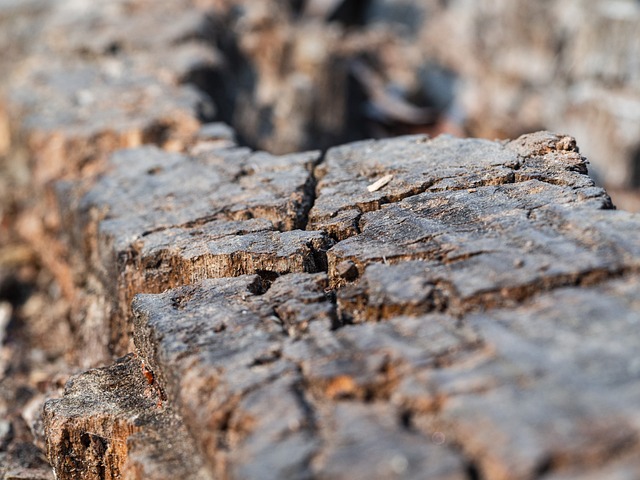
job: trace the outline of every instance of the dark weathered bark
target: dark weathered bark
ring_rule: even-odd
[[[73,379],[66,384],[63,400],[52,400],[46,404],[44,411],[49,458],[57,478],[109,479],[130,478],[163,479],[174,478],[207,478],[197,456],[193,455],[194,446],[190,437],[179,420],[162,400],[160,391],[151,373],[141,361],[132,354],[117,361],[110,367],[91,370]]]
[[[128,186],[129,163],[114,160],[111,171],[84,194],[105,217],[87,230],[92,245],[108,240],[107,258],[116,258],[116,274],[99,276],[103,290],[128,288],[115,307],[126,312],[133,293],[158,292],[181,283],[191,285],[135,299],[133,325],[109,322],[102,326],[123,335],[131,328],[136,350],[153,373],[169,405],[175,405],[212,475],[234,478],[335,477],[387,478],[393,474],[410,478],[468,478],[470,470],[490,479],[538,477],[542,472],[570,472],[596,468],[636,450],[634,370],[626,370],[635,340],[635,299],[640,245],[633,234],[640,226],[637,215],[611,210],[610,200],[585,174],[586,166],[571,138],[541,132],[507,143],[419,137],[347,145],[331,150],[316,171],[318,183],[309,226],[334,237],[334,246],[324,234],[301,230],[279,232],[257,220],[240,220],[226,212],[203,219],[194,200],[181,209],[158,209],[163,200],[180,205],[182,197],[173,181],[181,176],[169,167],[167,184],[155,162],[151,179],[160,174],[155,195],[144,201],[145,181]],[[249,269],[271,248],[293,248],[292,234],[304,238],[311,258],[327,258],[304,268],[305,250],[283,254],[280,267]],[[150,170],[145,161],[155,156],[175,169],[188,159],[143,148],[127,152],[144,173]],[[261,157],[266,172],[272,160],[292,168],[282,170],[290,179],[298,157]],[[183,259],[205,255],[208,268],[197,268]],[[394,177],[373,192],[366,187],[389,173]],[[627,324],[628,348],[613,340]],[[354,223],[334,223],[343,211],[352,212]],[[221,166],[230,150],[220,150],[212,156]],[[226,207],[246,211],[240,198]],[[264,233],[280,235],[260,247]],[[591,356],[607,363],[606,367],[588,364]],[[608,330],[607,336],[593,336],[592,328]],[[133,244],[140,259],[125,256]],[[232,256],[215,255],[221,244]],[[161,197],[165,184],[177,193]],[[234,190],[235,175],[224,184]],[[276,192],[285,202],[289,197],[285,190]],[[163,254],[150,254],[159,243]],[[313,247],[310,233],[322,242]],[[158,219],[154,234],[147,230]]]
[[[212,120],[212,98],[237,125],[241,139],[279,152],[346,138],[348,71],[370,86],[371,102],[389,116],[408,111],[405,104],[388,109],[391,91],[378,91],[380,71],[349,66],[345,58],[383,48],[385,37],[347,30],[363,16],[344,7],[324,14],[270,9],[271,2],[219,2],[209,15],[195,2],[171,1],[149,9],[138,1],[80,11],[43,4],[45,22],[23,64],[15,71],[5,109],[12,112],[14,138],[28,144],[33,177],[31,210],[21,232],[56,276],[71,306],[63,335],[74,336],[68,360],[84,367],[113,363],[72,377],[61,396],[45,403],[42,427],[21,401],[8,423],[0,423],[0,460],[16,465],[19,444],[44,443],[57,478],[230,478],[351,478],[513,479],[634,478],[640,470],[639,378],[640,216],[614,210],[608,195],[587,176],[587,164],[571,136],[540,132],[504,142],[420,135],[347,144],[326,151],[276,155],[238,146],[231,128]],[[38,389],[33,405],[65,377],[52,381],[50,365],[45,373],[10,383],[7,390]],[[50,476],[32,445],[33,476]],[[0,364],[9,372],[29,369],[3,353]],[[387,51],[408,53],[409,46],[390,40]],[[344,24],[328,28],[319,17],[325,15]],[[369,6],[370,20],[385,2],[373,2]],[[44,346],[43,350],[59,360],[64,353]],[[337,77],[316,76],[334,67]]]

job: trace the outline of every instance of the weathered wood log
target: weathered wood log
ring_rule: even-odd
[[[143,295],[134,301],[134,324],[111,323],[98,327],[132,332],[136,351],[150,368],[169,405],[175,405],[212,475],[232,478],[337,477],[387,478],[392,472],[404,477],[466,478],[470,470],[488,478],[531,478],[544,471],[576,472],[585,465],[605,465],[614,451],[635,452],[637,431],[630,423],[634,413],[634,371],[620,371],[613,385],[597,366],[582,368],[590,352],[612,365],[628,363],[636,335],[629,329],[629,346],[611,354],[613,336],[592,343],[590,330],[605,320],[602,313],[610,308],[622,328],[639,320],[633,306],[640,248],[634,234],[640,226],[637,215],[611,210],[610,198],[585,175],[585,164],[571,138],[542,132],[508,143],[417,137],[347,145],[331,150],[316,169],[319,180],[310,226],[335,237],[333,247],[326,236],[306,230],[274,232],[275,219],[264,213],[271,197],[286,202],[314,176],[301,167],[299,181],[292,180],[299,162],[316,162],[312,156],[231,155],[239,171],[254,157],[252,172],[240,177],[256,196],[257,212],[272,222],[266,233],[295,234],[311,246],[309,233],[322,242],[308,252],[328,259],[308,268],[295,266],[302,253],[287,253],[283,268],[255,269],[259,276],[243,276],[266,250],[255,234],[264,232],[264,222],[240,220],[228,210],[246,212],[235,174],[216,176],[198,166],[220,167],[234,150],[217,150],[192,159],[149,149],[132,150],[114,155],[110,172],[86,188],[81,203],[104,215],[79,215],[84,241],[107,274],[96,276],[125,313],[132,295],[193,283],[164,293]],[[203,216],[180,168],[197,178],[207,175],[224,182],[214,196],[194,195],[219,215]],[[207,256],[208,268],[188,267],[189,250]],[[371,181],[390,171],[394,178],[373,193],[366,188]],[[232,252],[233,262],[216,253],[215,231]],[[601,412],[602,402],[620,403],[613,418]],[[567,333],[553,341],[532,326],[539,323],[542,330]],[[279,175],[285,175],[287,188],[270,190]],[[120,159],[135,157],[136,185],[129,180],[133,162]],[[57,458],[60,444],[50,441],[49,453]],[[163,255],[150,255],[154,248],[158,234]],[[154,195],[148,197],[145,177],[155,184]],[[225,187],[240,193],[237,202],[225,194]],[[355,213],[335,229],[343,211]],[[271,180],[266,185],[250,177],[263,174]],[[142,260],[130,260],[131,244]],[[295,246],[293,239],[282,237],[282,245]],[[296,218],[296,208],[284,208],[291,218]],[[96,224],[90,229],[82,221],[88,217]],[[353,266],[345,279],[344,262]],[[619,391],[612,399],[606,385]],[[293,273],[327,270],[328,274]],[[236,277],[202,281],[206,277]],[[474,424],[486,425],[475,434]]]
[[[171,287],[192,283],[202,278],[234,276],[256,272],[268,277],[293,272],[314,272],[326,269],[326,251],[331,241],[320,232],[299,230],[306,224],[307,213],[312,203],[314,182],[313,169],[319,155],[313,152],[282,157],[252,152],[243,148],[228,148],[205,151],[194,157],[169,153],[151,147],[143,149],[126,150],[114,155],[107,167],[109,171],[98,180],[71,186],[68,182],[59,193],[69,231],[76,232],[72,243],[85,251],[81,263],[87,267],[83,277],[93,279],[99,302],[110,306],[105,321],[99,315],[92,323],[84,320],[76,328],[83,333],[83,344],[93,346],[94,361],[103,360],[112,353],[124,354],[128,350],[129,331],[126,322],[132,297],[139,292],[160,292]]]
[[[116,149],[148,143],[159,144],[171,150],[181,150],[198,131],[201,116],[212,117],[215,108],[206,94],[187,85],[196,71],[215,68],[220,62],[215,50],[206,44],[204,12],[191,10],[181,1],[169,1],[150,13],[139,6],[132,11],[123,1],[111,6],[107,4],[74,11],[74,7],[69,5],[52,8],[39,38],[33,42],[33,52],[13,73],[7,98],[14,130],[23,135],[33,154],[33,170],[36,182],[42,183],[77,173],[79,169],[96,170],[107,154]],[[168,29],[161,28],[168,16],[176,22]]]
[[[44,415],[49,442],[62,450],[50,453],[49,457],[57,478],[95,478],[106,479],[129,478],[205,478],[199,471],[198,457],[192,455],[193,446],[190,436],[168,408],[162,405],[160,393],[152,378],[142,362],[130,354],[106,368],[91,370],[69,382],[66,386],[63,400],[53,400],[46,405]],[[92,394],[97,396],[94,402],[86,402]]]
[[[17,115],[11,128],[29,144],[35,191],[56,180],[50,203],[37,197],[41,213],[54,203],[60,216],[47,224],[49,239],[58,234],[61,265],[68,270],[75,309],[68,320],[80,366],[110,365],[73,376],[61,397],[47,401],[43,413],[44,431],[34,426],[33,441],[44,443],[57,478],[196,478],[355,478],[512,479],[635,478],[640,470],[639,379],[640,216],[614,210],[608,195],[587,176],[587,164],[571,136],[541,132],[502,142],[421,135],[346,144],[327,151],[277,155],[236,146],[232,128],[210,122],[212,100],[228,109],[229,82],[240,81],[233,99],[241,139],[282,151],[306,145],[326,145],[353,132],[340,132],[346,100],[347,56],[369,52],[383,37],[345,33],[339,26],[324,37],[323,25],[293,5],[280,12],[248,2],[217,2],[209,17],[197,2],[170,1],[149,11],[142,1],[120,1],[87,10],[52,6],[34,49],[15,77],[32,91],[12,90],[6,107]],[[0,423],[0,461],[16,459],[3,452],[13,424]],[[241,63],[224,67],[212,40]],[[324,75],[314,90],[315,73],[336,68],[335,84]],[[335,5],[327,15],[358,23]],[[313,48],[316,35],[329,47],[324,53]],[[260,73],[256,84],[244,83],[252,69]],[[71,23],[80,25],[70,36],[59,36]],[[40,461],[36,475],[48,477]]]

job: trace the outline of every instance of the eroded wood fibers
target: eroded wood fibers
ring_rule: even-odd
[[[145,281],[125,283],[132,291],[161,290],[181,282],[190,284],[161,293],[137,296],[133,303],[135,349],[154,373],[168,404],[174,406],[197,445],[211,475],[232,478],[390,478],[444,478],[530,479],[547,473],[572,475],[600,468],[634,471],[639,434],[634,422],[638,368],[632,363],[638,312],[638,262],[640,247],[634,234],[640,226],[637,215],[612,210],[608,196],[585,175],[585,163],[571,138],[542,132],[507,143],[441,138],[407,137],[384,142],[348,144],[330,152],[321,167],[308,229],[278,231],[266,213],[249,220],[230,218],[232,209],[250,212],[253,204],[228,203],[225,212],[196,226],[181,225],[138,235],[137,259],[133,272]],[[143,181],[130,188],[116,161],[113,171],[90,187],[84,198],[115,205],[137,205],[151,217],[123,209],[122,231],[144,232],[156,219],[185,214],[199,218],[197,201],[186,202],[185,208],[155,213],[162,200],[138,200],[135,192],[148,192]],[[285,248],[285,269],[247,271],[244,261],[258,262],[262,235],[268,234],[268,248]],[[93,231],[113,245],[126,245],[132,235],[114,230],[118,218],[106,214]],[[357,230],[335,229],[332,220],[345,211],[357,212]],[[268,173],[271,159],[292,176],[301,157],[262,157]],[[301,246],[328,258],[306,269],[294,238],[302,239]],[[227,149],[189,160],[190,168],[209,157],[208,167],[224,165]],[[206,281],[194,277],[185,261],[205,255],[212,266],[199,271]],[[376,192],[369,192],[365,186],[391,168],[394,178]],[[286,187],[302,189],[315,160],[312,156],[301,170],[299,182],[287,181]],[[234,156],[234,168],[242,169],[251,155]],[[223,187],[242,192],[233,173]],[[179,205],[183,194],[167,179],[175,194],[168,200]],[[266,193],[287,202],[291,195],[286,190]],[[167,165],[181,165],[185,158],[173,157]],[[230,261],[216,251],[236,251]],[[168,167],[169,179],[180,178],[173,167]],[[318,235],[315,247],[309,235]],[[149,170],[141,159],[139,169]]]
[[[513,480],[637,477],[640,470],[640,365],[637,359],[640,331],[640,217],[614,210],[608,195],[587,176],[587,164],[572,137],[541,132],[502,142],[421,135],[353,143],[318,152],[275,155],[238,146],[231,128],[212,122],[214,103],[242,128],[240,138],[281,151],[312,144],[325,146],[343,135],[335,127],[350,116],[326,114],[349,111],[344,93],[319,73],[333,66],[343,87],[349,78],[347,56],[384,44],[380,36],[350,36],[337,27],[324,39],[328,54],[312,48],[322,29],[317,17],[337,15],[347,25],[360,21],[345,11],[326,12],[258,8],[233,9],[230,2],[168,2],[150,8],[143,0],[118,0],[86,9],[71,1],[43,8],[47,19],[15,76],[3,110],[15,112],[13,135],[28,147],[34,180],[34,216],[45,220],[23,231],[56,274],[73,306],[68,325],[79,365],[96,366],[131,351],[136,353],[71,378],[61,398],[49,400],[44,409],[44,432],[33,428],[33,441],[44,440],[57,478],[204,479],[326,478],[373,479],[403,478]],[[275,65],[294,64],[301,72],[280,72]],[[4,423],[0,446],[13,441]],[[230,98],[229,82],[244,82]],[[296,16],[296,28],[282,29]]]

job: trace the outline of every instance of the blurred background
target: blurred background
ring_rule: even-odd
[[[640,211],[640,26],[640,0],[622,0],[330,0],[254,1],[217,1],[216,43],[234,71],[215,79],[214,98],[228,98],[228,103],[219,105],[220,118],[234,125],[243,141],[255,147],[280,152],[328,146],[349,140],[421,132],[490,138],[514,138],[525,132],[546,129],[575,136],[583,154],[591,161],[591,175],[610,192],[618,208]]]

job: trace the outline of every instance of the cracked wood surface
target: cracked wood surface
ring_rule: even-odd
[[[211,281],[157,295],[139,296],[135,303],[136,346],[143,356],[153,358],[152,369],[161,373],[170,401],[184,406],[182,413],[214,469],[227,468],[217,474],[234,478],[385,478],[399,473],[408,478],[465,478],[463,460],[443,447],[432,443],[427,438],[402,426],[399,414],[391,405],[373,401],[371,405],[359,402],[330,403],[335,399],[357,399],[355,388],[369,388],[375,396],[392,373],[384,355],[372,349],[357,351],[355,342],[350,345],[347,329],[331,332],[335,314],[334,306],[325,293],[327,282],[325,274],[282,275],[265,293],[263,282],[256,276]],[[284,324],[284,317],[305,325],[293,338]]]
[[[106,164],[107,171],[98,179],[65,184],[60,190],[61,203],[67,202],[62,213],[72,233],[71,242],[85,252],[78,262],[86,266],[85,277],[96,278],[96,293],[112,306],[106,318],[79,325],[78,329],[85,332],[85,343],[98,343],[92,354],[107,356],[104,348],[110,345],[113,352],[121,354],[127,351],[130,330],[125,321],[133,295],[143,292],[160,292],[171,287],[192,283],[202,278],[225,277],[256,273],[269,277],[292,272],[313,272],[326,270],[326,251],[331,242],[322,232],[302,230],[313,198],[313,169],[319,155],[313,152],[280,156],[233,147],[205,151],[193,156],[166,152],[155,147],[119,151]]]
[[[13,127],[30,147],[35,191],[54,179],[59,218],[50,222],[67,250],[76,311],[70,323],[82,362],[91,366],[132,350],[137,354],[73,377],[61,399],[48,401],[44,410],[44,439],[58,478],[334,478],[533,479],[634,478],[639,475],[638,360],[640,217],[613,210],[609,197],[586,176],[586,164],[571,137],[542,132],[506,142],[419,136],[344,145],[327,151],[277,156],[236,146],[228,127],[201,123],[212,115],[212,99],[201,89],[205,73],[221,67],[210,37],[211,19],[196,2],[171,1],[149,14],[142,1],[105,2],[86,10],[67,2],[53,12],[32,53],[15,73],[15,82],[34,87],[10,92],[8,105],[19,121]],[[239,117],[256,116],[250,99],[280,106],[274,131],[264,133],[256,123],[246,125],[245,135],[278,148],[308,143],[309,131],[299,124],[292,138],[276,136],[298,117],[282,115],[311,88],[294,74],[284,83],[296,86],[276,96],[272,68],[261,54],[259,42],[278,30],[269,28],[270,13],[232,19],[246,27],[245,60],[256,61],[268,83],[240,96]],[[307,74],[335,64],[323,57],[307,68]],[[328,138],[335,119],[316,118]],[[385,177],[391,180],[371,192],[367,187]],[[81,26],[69,36],[63,34],[71,23]],[[311,26],[303,31],[312,39],[317,33]],[[137,25],[135,34],[121,25]]]
[[[193,441],[179,419],[168,407],[163,406],[159,394],[152,381],[144,377],[145,365],[132,354],[120,359],[108,367],[91,370],[67,383],[63,400],[53,400],[47,403],[44,412],[47,440],[57,454],[49,456],[57,478],[100,478],[104,479],[137,478],[157,479],[178,478],[206,479],[207,475],[202,469],[197,456],[193,456]],[[87,398],[95,396],[98,402],[87,403]]]
[[[608,196],[585,175],[585,163],[571,138],[542,132],[507,143],[418,137],[346,145],[330,151],[313,173],[316,157],[258,155],[252,173],[228,175],[218,197],[226,202],[225,190],[244,180],[259,194],[285,202],[318,178],[308,227],[318,230],[277,230],[271,217],[248,219],[203,217],[194,201],[176,217],[162,210],[164,184],[174,193],[167,198],[179,205],[182,197],[172,180],[181,178],[170,167],[149,201],[144,178],[162,175],[156,163],[199,165],[197,159],[146,148],[116,154],[138,159],[141,182],[130,187],[130,162],[117,162],[97,182],[77,188],[85,196],[78,202],[104,214],[91,229],[81,228],[81,243],[98,245],[109,237],[109,257],[121,258],[112,245],[135,250],[145,261],[135,260],[125,284],[131,291],[119,300],[126,303],[136,292],[131,329],[136,351],[151,370],[168,404],[174,407],[198,447],[210,475],[217,478],[443,478],[529,479],[555,475],[575,475],[602,468],[633,473],[640,431],[635,423],[638,367],[634,359],[638,313],[638,215],[612,210]],[[242,262],[260,262],[261,251],[280,248],[294,248],[281,257],[281,268],[246,270]],[[297,181],[286,180],[284,190],[245,177],[263,172],[291,179],[301,158],[307,161]],[[211,151],[207,167],[225,165],[225,155],[231,155],[235,169],[245,166],[233,148]],[[332,220],[345,211],[357,212],[357,228],[337,235]],[[394,179],[375,193],[366,189],[372,178],[386,173],[382,159],[392,166]],[[212,268],[186,267],[185,260],[207,254]],[[117,275],[100,276],[106,291],[117,284]],[[323,259],[305,268],[304,255]],[[218,170],[204,170],[215,186]],[[104,228],[117,222],[122,210],[122,229]],[[231,260],[215,254],[217,247],[229,252]],[[284,216],[296,217],[295,209],[283,208]],[[146,233],[157,217],[162,227]],[[333,208],[322,222],[318,213]],[[241,201],[226,208],[245,209]],[[269,234],[266,248],[259,237]],[[298,237],[304,250],[294,249]],[[181,283],[188,285],[156,293]],[[279,167],[268,173],[273,160]]]

